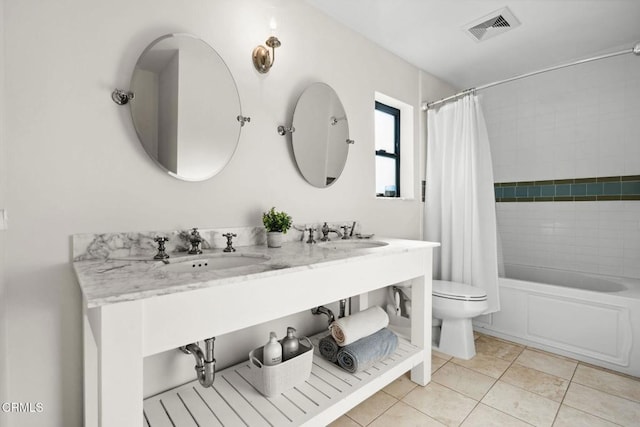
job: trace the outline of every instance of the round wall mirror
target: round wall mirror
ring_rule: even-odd
[[[316,187],[324,188],[334,183],[341,174],[345,165],[350,141],[348,123],[345,111],[335,91],[329,86],[323,83],[314,83],[304,90],[297,102],[293,117],[293,123],[292,144],[296,163],[303,177],[311,184]]]
[[[213,48],[203,41],[193,36],[185,34],[170,34],[159,38],[151,43],[139,57],[133,73],[130,88],[135,96],[130,100],[132,120],[139,138],[147,154],[172,176],[189,181],[200,181],[208,179],[220,172],[230,160],[237,146],[241,125],[237,118],[241,116],[240,101],[235,82],[226,64]]]

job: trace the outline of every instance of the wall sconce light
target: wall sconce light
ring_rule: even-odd
[[[275,61],[275,48],[281,47],[281,43],[278,38],[274,36],[270,36],[265,43],[267,47],[260,45],[256,47],[253,51],[252,56],[254,65],[256,69],[259,73],[267,73],[273,65]],[[271,48],[271,55],[270,53],[268,48]]]

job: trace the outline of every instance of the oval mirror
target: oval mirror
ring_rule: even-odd
[[[350,140],[347,117],[343,107],[335,91],[325,83],[314,83],[305,90],[298,100],[294,111],[293,122],[292,144],[296,163],[303,177],[313,186],[323,188],[332,184],[341,174],[346,162]]]
[[[213,48],[203,41],[193,36],[185,34],[170,34],[159,38],[150,44],[139,57],[133,73],[130,87],[135,97],[130,101],[132,119],[139,138],[147,154],[172,176],[189,181],[200,181],[208,179],[220,172],[230,160],[237,146],[241,125],[237,118],[241,113],[239,97],[235,82],[226,64]]]

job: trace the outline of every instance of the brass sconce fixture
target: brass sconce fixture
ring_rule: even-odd
[[[270,36],[265,43],[267,47],[260,45],[256,47],[253,51],[252,56],[254,65],[258,72],[263,74],[268,72],[273,65],[275,61],[275,48],[281,47],[281,43],[278,38],[274,36]],[[268,48],[271,48],[271,55],[270,53]]]

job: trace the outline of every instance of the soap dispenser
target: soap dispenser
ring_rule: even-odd
[[[287,335],[282,341],[282,355],[283,361],[289,360],[294,357],[298,354],[299,344],[299,339],[294,335],[296,331],[294,327],[287,327]]]
[[[267,366],[271,366],[276,365],[282,362],[282,345],[278,342],[276,332],[270,332],[270,338],[268,343],[264,345],[263,350],[263,364]]]

